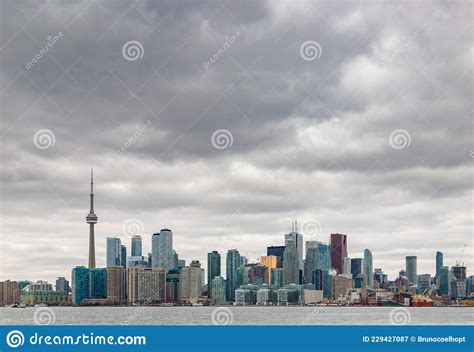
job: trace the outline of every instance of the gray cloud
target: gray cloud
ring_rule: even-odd
[[[104,264],[105,236],[122,235],[122,223],[129,218],[139,218],[144,224],[145,247],[150,247],[150,235],[164,226],[174,229],[176,250],[183,258],[205,260],[207,251],[237,248],[252,259],[264,254],[268,245],[280,244],[292,218],[320,221],[323,232],[315,239],[327,241],[330,232],[348,233],[350,256],[359,258],[366,246],[374,252],[374,267],[381,267],[393,277],[404,264],[404,255],[419,255],[419,272],[433,272],[435,251],[445,251],[446,264],[455,264],[465,243],[469,245],[464,261],[472,266],[472,210],[472,5],[461,1],[369,4],[291,1],[205,2],[181,1],[97,2],[2,2],[2,20],[0,93],[2,110],[1,137],[1,279],[50,279],[68,274],[72,266],[86,263],[88,235],[84,217],[88,207],[88,168],[96,169],[97,229],[97,264]],[[131,62],[122,57],[122,46],[129,40],[139,41],[144,47],[143,58]],[[215,149],[210,138],[217,129],[228,129],[234,138],[231,148]],[[322,48],[320,57],[310,62],[300,57],[300,46],[307,41],[317,41]],[[36,147],[33,140],[36,131],[48,128],[54,135],[55,145],[44,150]],[[409,134],[406,148],[394,149],[389,136],[399,128]],[[61,32],[62,36],[44,54],[40,54],[49,39]],[[37,54],[41,57],[30,67],[26,66]]]

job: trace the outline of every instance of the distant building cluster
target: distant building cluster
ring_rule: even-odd
[[[79,266],[72,269],[70,286],[65,277],[58,277],[55,287],[47,282],[9,281],[0,282],[0,305],[20,304],[31,305],[143,305],[192,305],[230,304],[239,305],[311,305],[320,304],[343,305],[402,305],[425,306],[474,303],[474,276],[467,277],[466,268],[461,261],[450,268],[443,265],[443,254],[437,251],[435,274],[417,274],[417,256],[406,256],[405,268],[401,270],[395,280],[390,281],[381,268],[374,268],[374,258],[370,249],[365,249],[361,258],[348,257],[348,235],[337,233],[330,234],[328,244],[313,240],[304,242],[295,220],[290,232],[284,235],[284,245],[266,247],[268,252],[255,263],[251,263],[236,249],[228,250],[225,257],[225,278],[221,270],[221,254],[217,251],[210,251],[207,256],[207,275],[199,260],[192,260],[187,266],[184,259],[180,259],[173,247],[173,232],[167,227],[151,235],[151,253],[143,256],[142,235],[131,236],[131,252],[127,257],[127,249],[119,237],[107,237],[106,242],[106,268],[95,268],[95,258],[94,225],[99,221],[93,206],[93,181],[91,172],[90,211],[86,218],[89,228],[89,267]]]

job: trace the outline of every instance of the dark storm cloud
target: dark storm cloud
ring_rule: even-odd
[[[419,255],[421,271],[433,272],[435,250],[444,250],[447,264],[454,264],[465,243],[472,246],[472,5],[458,1],[440,2],[388,3],[257,1],[232,2],[158,1],[109,1],[103,2],[25,1],[2,3],[2,31],[0,57],[1,130],[2,260],[0,278],[50,279],[67,274],[73,265],[86,263],[87,229],[84,219],[88,206],[88,174],[91,166],[96,169],[97,227],[97,263],[104,263],[105,236],[118,235],[129,245],[121,226],[127,218],[137,218],[144,224],[144,245],[149,248],[150,234],[165,226],[174,229],[176,251],[188,261],[195,258],[204,262],[207,250],[237,248],[252,259],[264,254],[266,245],[281,244],[294,216],[302,222],[320,221],[322,233],[305,238],[326,241],[331,232],[348,233],[350,255],[357,258],[367,246],[374,252],[374,265],[394,275],[404,264],[404,255]],[[137,41],[143,46],[143,57],[131,62],[123,57],[122,48],[127,41]],[[217,149],[211,139],[215,130],[230,130],[232,142],[228,148]],[[307,41],[317,41],[315,60],[306,60],[300,48]],[[36,132],[50,129],[49,149],[33,143]],[[44,53],[43,48],[57,35],[58,39]]]

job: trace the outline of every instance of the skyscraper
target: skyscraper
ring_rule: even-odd
[[[331,253],[329,245],[325,244],[319,242],[317,245],[316,262],[316,268],[326,270],[330,270],[331,268]]]
[[[299,269],[298,278],[298,282],[295,283],[300,283],[302,280],[302,274],[304,269],[303,252],[303,235],[300,233],[298,231],[297,221],[295,220],[292,225],[292,230],[289,234],[285,234],[285,248],[287,245],[289,240],[292,240],[296,248],[297,253],[298,265],[298,271]]]
[[[207,272],[208,294],[209,298],[214,298],[213,296],[212,285],[212,280],[216,277],[221,275],[221,258],[220,254],[216,251],[213,251],[208,253],[207,258]]]
[[[361,258],[352,258],[351,261],[351,273],[354,279],[356,278],[363,273],[363,259]]]
[[[106,253],[107,251],[106,258],[106,266],[108,267],[119,266],[121,265],[121,242],[119,238],[115,237],[107,237],[106,242]]]
[[[283,285],[295,284],[299,284],[299,265],[298,254],[295,242],[294,241],[294,237],[285,238],[285,249],[283,257],[284,257],[283,272]]]
[[[95,243],[94,226],[98,221],[98,216],[94,212],[94,204],[93,181],[93,169],[91,169],[91,177],[90,200],[90,212],[86,217],[86,221],[89,225],[89,268],[95,268]]]
[[[369,249],[365,249],[364,252],[364,263],[363,272],[366,278],[367,282],[367,287],[372,288],[373,286],[373,257],[372,253]]]
[[[344,257],[343,260],[343,268],[344,266],[343,274],[347,276],[347,275],[351,275],[351,259],[348,257]]]
[[[78,305],[85,299],[89,297],[90,284],[90,280],[89,269],[83,266],[79,266],[74,268],[73,269],[71,274],[72,290],[72,300],[73,304]]]
[[[158,258],[158,262],[159,266],[168,269],[172,269],[173,265],[173,254],[172,235],[172,231],[169,229],[161,229],[160,232],[159,241]]]
[[[226,284],[224,279],[220,276],[217,276],[212,279],[210,286],[212,287],[213,297],[211,298],[213,298],[215,302],[225,302],[226,298]]]
[[[279,267],[281,268],[283,264],[283,253],[285,249],[285,246],[269,246],[271,247],[267,247],[267,256],[275,256],[279,257],[280,261],[280,265]]]
[[[107,268],[107,301],[113,304],[120,304],[125,302],[126,287],[125,282],[125,268],[121,266],[111,266]]]
[[[121,258],[120,265],[125,268],[126,268],[127,258],[127,252],[126,247],[125,245],[121,245]]]
[[[139,235],[133,235],[131,241],[131,256],[134,257],[138,256],[142,256],[142,237]]]
[[[232,249],[228,251],[226,261],[226,293],[227,301],[235,301],[235,289],[237,289],[237,269],[240,264],[240,252],[236,249]]]
[[[445,266],[440,267],[439,276],[439,286],[438,295],[442,296],[443,295],[450,295],[450,274],[449,267]]]
[[[279,268],[280,266],[280,258],[276,256],[272,255],[268,256],[261,256],[260,261],[260,263],[264,266],[268,268],[266,278],[264,283],[271,284],[271,273],[273,268]]]
[[[159,267],[159,239],[160,233],[154,233],[152,236],[151,244],[152,250],[152,267]]]
[[[436,257],[436,272],[435,276],[438,277],[439,277],[440,273],[440,270],[443,265],[443,253],[438,251],[437,250]]]
[[[406,256],[406,272],[409,283],[409,285],[416,285],[417,283],[417,256]]]
[[[317,256],[318,244],[320,242],[314,241],[307,241],[306,244],[306,255],[305,259],[304,278],[304,283],[311,283],[312,281],[312,277],[313,271],[316,267]]]
[[[89,298],[107,298],[107,270],[104,268],[94,268],[89,270],[90,280],[89,294]]]
[[[56,292],[64,292],[68,293],[69,291],[69,281],[65,279],[67,278],[62,277],[58,277],[56,281]]]
[[[330,235],[331,259],[331,265],[337,272],[339,274],[343,273],[343,258],[348,256],[347,253],[347,236],[343,234],[335,233]]]
[[[165,302],[166,271],[164,268],[156,267],[151,268],[143,267],[128,268],[128,292],[127,296],[130,303],[157,302]]]

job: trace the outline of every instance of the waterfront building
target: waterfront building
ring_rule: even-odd
[[[138,267],[149,267],[149,262],[147,257],[141,256],[129,256],[127,259],[127,268]]]
[[[152,234],[152,266],[156,266],[164,268],[168,270],[173,268],[173,263],[174,259],[173,254],[172,237],[173,237],[171,229],[161,229],[159,233]]]
[[[95,268],[89,269],[90,281],[89,294],[89,298],[107,298],[107,272],[106,268]]]
[[[332,295],[334,300],[338,300],[341,297],[346,296],[348,290],[353,288],[353,280],[351,276],[340,275],[336,275],[332,277]]]
[[[0,284],[0,301],[3,305],[7,305],[18,302],[20,297],[20,291],[18,288],[18,281],[13,281],[7,280],[1,283]]]
[[[131,256],[135,257],[142,256],[142,239],[141,235],[133,235],[131,239]]]
[[[406,276],[408,277],[409,285],[416,285],[417,283],[417,256],[406,256]]]
[[[48,283],[47,281],[39,280],[35,283],[31,283],[30,282],[29,287],[31,291],[44,292],[51,292],[53,291],[53,287],[52,284]]]
[[[83,300],[89,298],[90,288],[90,280],[89,269],[83,266],[79,266],[74,268],[73,269],[71,274],[72,290],[72,303],[75,305],[80,305]]]
[[[364,250],[363,272],[365,276],[368,288],[373,288],[373,257],[372,253],[369,248]]]
[[[237,288],[239,289],[236,289],[234,294],[235,298],[235,304],[238,305],[247,305],[254,304],[251,300],[251,291],[247,289],[241,288]]]
[[[257,299],[256,304],[259,305],[272,305],[277,303],[277,291],[274,290],[270,288],[260,288],[257,292]]]
[[[277,290],[277,304],[280,305],[295,305],[299,303],[300,303],[300,292],[297,288],[293,288],[290,286],[286,286],[283,288],[281,288]],[[291,285],[294,286],[299,286],[297,285]]]
[[[269,269],[266,267],[260,264],[255,264],[250,267],[248,273],[248,282],[249,284],[258,285],[262,285],[266,282],[267,284],[266,279],[268,276]]]
[[[69,285],[69,281],[64,277],[58,277],[56,280],[56,292],[64,292],[68,293],[70,289]]]
[[[166,269],[158,267],[136,267],[128,269],[128,293],[127,295],[129,303],[140,303],[149,302],[161,303],[165,301]]]
[[[107,301],[112,304],[120,304],[125,303],[126,295],[126,289],[125,278],[126,272],[124,267],[120,266],[108,266],[107,269]]]
[[[169,270],[166,276],[165,302],[168,303],[174,303],[178,301],[179,299],[179,275],[180,271],[177,267],[173,269]]]
[[[336,270],[337,274],[343,274],[343,258],[348,256],[347,253],[347,235],[336,233],[330,235],[331,262],[332,267]]]
[[[296,236],[290,236],[285,238],[285,244],[283,271],[283,285],[295,284],[299,284],[299,261],[298,256],[299,256],[294,238],[298,237],[297,233],[290,234]]]
[[[215,276],[211,281],[211,283],[213,295],[212,299],[217,303],[222,303],[226,301],[226,283],[224,279],[220,276]]]
[[[330,247],[329,245],[318,242],[317,244],[316,263],[316,269],[330,270],[332,266],[331,263],[331,252]]]
[[[269,284],[271,284],[271,273],[273,268],[279,268],[280,266],[280,258],[277,256],[272,255],[268,256],[261,256],[260,259],[260,263],[267,268],[267,273],[265,278],[264,283]]]
[[[208,297],[214,299],[212,288],[213,290],[212,280],[216,277],[220,277],[221,273],[221,258],[220,254],[216,251],[213,251],[208,253],[207,258],[207,273],[208,293]]]
[[[160,233],[156,233],[152,234],[151,244],[152,252],[152,262],[151,266],[154,267],[159,267],[159,245]]]
[[[466,280],[466,267],[462,265],[457,264],[454,266],[452,266],[451,270],[452,270],[454,277],[458,280]]]
[[[468,296],[472,296],[474,293],[474,275],[472,275],[467,278],[466,289],[466,295]]]
[[[231,302],[235,300],[235,291],[237,288],[237,269],[240,265],[240,252],[236,249],[232,249],[228,251],[226,261],[226,284],[227,286],[226,291],[226,295],[227,301]]]
[[[111,267],[120,266],[121,264],[121,242],[120,238],[114,237],[107,237],[106,240],[106,265],[107,267]]]
[[[271,247],[267,247],[267,256],[275,256],[279,258],[279,267],[281,268],[283,264],[283,255],[285,248],[285,246],[269,246]]]
[[[250,267],[252,266],[247,265],[245,266],[239,266],[236,271],[237,281],[237,287],[242,286],[240,285],[245,285],[249,284],[249,275]]]
[[[437,250],[436,257],[436,272],[435,276],[438,277],[440,276],[440,270],[443,265],[443,253],[438,251]]]
[[[179,300],[183,300],[188,301],[194,300],[195,301],[202,296],[202,277],[200,265],[199,261],[193,260],[190,265],[191,266],[181,268],[179,275],[178,292],[178,296]]]
[[[39,288],[39,286],[35,286],[27,285],[21,292],[20,301],[26,304],[26,305],[33,306],[37,304],[45,304],[49,306],[56,305],[66,305],[70,304],[71,300],[67,292],[59,292],[51,290],[35,290],[35,288]]]

